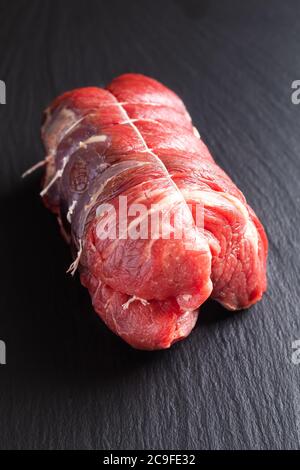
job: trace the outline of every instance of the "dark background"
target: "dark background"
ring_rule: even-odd
[[[0,366],[0,448],[72,449],[300,449],[300,367],[292,363],[292,342],[300,338],[299,285],[300,107],[291,103],[291,82],[300,78],[300,1],[275,0],[89,1],[6,1],[0,0],[0,78],[7,84],[7,105],[0,105],[0,338],[7,344],[7,365]],[[71,256],[59,234],[54,217],[44,209],[38,196],[40,171],[22,182],[19,174],[44,157],[39,135],[41,111],[57,94],[74,87],[105,84],[115,76],[128,71],[145,73],[162,81],[182,97],[203,137],[216,159],[243,191],[265,225],[270,239],[269,289],[263,300],[248,312],[231,314],[212,301],[204,305],[196,328],[189,338],[166,351],[150,353],[135,351],[107,330],[94,313],[87,293],[77,280],[65,274]]]

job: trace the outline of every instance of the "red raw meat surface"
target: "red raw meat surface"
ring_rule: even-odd
[[[126,74],[117,78],[105,89],[93,87],[77,89],[66,93],[57,98],[46,111],[42,132],[46,153],[46,169],[42,193],[46,206],[57,214],[63,235],[71,244],[75,260],[73,268],[78,264],[82,283],[88,288],[96,311],[109,328],[134,347],[142,349],[162,349],[187,336],[195,325],[200,305],[210,296],[229,309],[234,310],[246,308],[260,300],[266,288],[267,239],[263,227],[242,194],[227,175],[217,165],[194,127],[183,103],[172,91],[153,79],[138,74]],[[138,203],[147,207],[149,219],[153,204],[176,215],[181,214],[180,221],[184,236],[180,239],[165,239],[161,236],[154,239],[101,239],[99,235],[101,215],[96,211],[100,204],[109,203],[119,212],[120,195],[127,198],[127,204]],[[136,224],[138,215],[132,215],[128,223]],[[203,210],[199,221],[195,214],[199,207]],[[162,221],[157,228],[162,230]]]

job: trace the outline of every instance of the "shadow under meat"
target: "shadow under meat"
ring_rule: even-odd
[[[200,311],[196,327],[199,327],[213,324],[226,321],[227,320],[232,319],[232,316],[237,314],[236,312],[232,312],[227,310],[219,303],[211,299],[209,299],[200,307]]]

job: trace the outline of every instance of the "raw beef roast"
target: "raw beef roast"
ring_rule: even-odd
[[[57,216],[63,235],[71,245],[74,257],[70,270],[74,273],[78,266],[82,284],[88,288],[96,311],[109,328],[134,347],[148,350],[167,348],[190,333],[196,322],[200,305],[210,296],[229,310],[245,309],[259,300],[266,288],[267,239],[263,227],[241,193],[231,180],[217,165],[194,127],[182,101],[171,91],[153,79],[138,74],[126,74],[117,78],[105,89],[94,87],[82,88],[68,92],[57,98],[46,111],[42,134],[47,156],[44,161],[46,165],[42,194],[45,203]],[[126,224],[123,216],[116,219],[115,236],[103,236],[110,218],[120,215],[120,201],[126,201],[128,209]],[[141,224],[148,221],[147,236],[138,236]],[[133,206],[146,208],[146,212],[130,211]],[[168,238],[163,235],[166,225],[170,229]],[[160,212],[154,225],[149,219]],[[175,236],[175,223],[179,233],[183,236]]]

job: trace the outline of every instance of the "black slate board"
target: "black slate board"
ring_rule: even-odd
[[[300,444],[300,366],[292,363],[292,342],[300,338],[299,289],[300,107],[291,103],[291,82],[300,78],[300,2],[288,0],[163,1],[10,1],[0,1],[0,78],[7,84],[7,105],[0,105],[0,187],[1,245],[0,338],[7,343],[7,365],[0,365],[0,447],[4,449],[140,449],[297,449]],[[115,76],[126,71],[142,72],[161,80],[183,98],[201,134],[218,162],[242,189],[265,225],[270,239],[269,289],[263,301],[247,312],[232,315],[212,301],[203,306],[197,327],[187,340],[164,352],[147,353],[133,350],[108,331],[94,313],[87,293],[77,280],[64,275],[71,258],[59,234],[54,217],[44,209],[38,196],[40,174],[21,182],[20,173],[43,157],[39,134],[41,111],[58,93],[74,87],[105,84]]]

